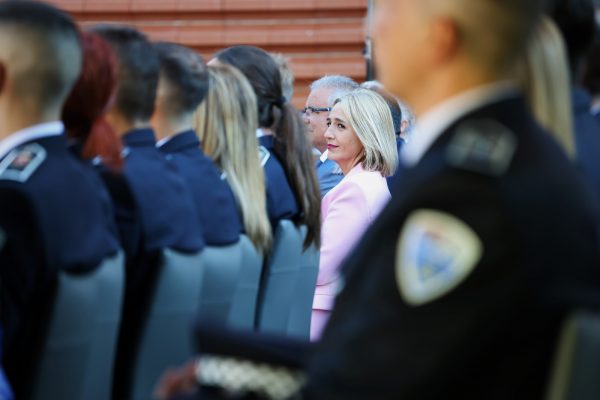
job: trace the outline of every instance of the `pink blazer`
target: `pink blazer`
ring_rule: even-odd
[[[386,179],[378,172],[365,171],[360,164],[350,171],[339,184],[330,191],[323,199],[321,208],[322,214],[322,227],[319,272],[313,305],[313,309],[329,310],[333,308],[334,299],[338,291],[339,281],[339,268],[342,262],[355,246],[367,229],[391,198]]]

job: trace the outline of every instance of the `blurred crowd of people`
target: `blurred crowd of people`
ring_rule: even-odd
[[[246,44],[219,50],[208,63],[192,49],[175,43],[153,42],[132,26],[98,25],[81,32],[69,15],[47,4],[30,1],[0,1],[0,347],[5,375],[0,373],[0,399],[29,398],[29,384],[58,272],[87,273],[122,250],[126,261],[125,294],[114,369],[113,399],[126,399],[132,350],[139,339],[140,312],[151,293],[151,276],[164,248],[195,255],[206,247],[234,245],[245,233],[260,254],[269,257],[279,221],[290,220],[307,230],[304,246],[321,249],[312,311],[310,359],[298,389],[304,399],[542,398],[562,321],[573,309],[600,309],[600,35],[591,0],[526,1],[457,0],[453,2],[379,0],[376,5],[374,44],[379,81],[357,82],[343,75],[327,75],[313,82],[302,111],[291,106],[294,78],[286,58]],[[202,373],[213,365],[191,354],[192,366],[167,373],[156,389],[160,398],[254,398],[250,391],[203,391]],[[246,346],[269,350],[268,339],[252,338]]]

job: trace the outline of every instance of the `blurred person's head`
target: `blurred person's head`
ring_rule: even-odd
[[[371,90],[379,94],[386,102],[390,110],[393,122],[395,132],[396,136],[400,137],[403,132],[403,125],[402,127],[403,118],[402,109],[399,102],[397,98],[392,95],[377,81],[368,81],[361,84],[361,87],[365,89]]]
[[[0,5],[0,138],[23,128],[40,123],[59,120],[64,103],[80,74],[82,62],[82,56],[79,32],[73,20],[66,14],[50,5],[31,1],[2,1]]]
[[[290,67],[289,63],[289,59],[282,54],[278,53],[271,55],[277,64],[281,75],[282,83],[282,88],[283,94],[287,101],[290,102],[292,101],[294,93],[294,88],[295,78],[293,72]]]
[[[63,108],[62,117],[68,137],[82,146],[82,158],[89,160],[99,156],[105,165],[113,169],[118,169],[122,166],[121,149],[121,143],[112,127],[106,122],[105,115],[114,102],[116,93],[118,68],[116,58],[110,47],[99,35],[85,31],[82,35],[83,57],[83,65],[80,77],[70,94]]]
[[[532,28],[540,15],[542,7],[541,0],[401,0],[379,0],[375,8],[374,46],[378,72],[385,87],[393,94],[409,103],[418,115],[448,98],[475,87],[513,77],[515,66],[529,39]]]
[[[145,35],[132,27],[117,25],[102,25],[93,28],[93,32],[97,33],[105,39],[111,46],[117,57],[119,67],[117,97],[114,105],[108,113],[108,120],[120,136],[133,129],[150,127],[150,119],[153,115],[160,71],[160,65],[154,48]]]
[[[590,93],[595,98],[600,97],[600,33],[599,31],[586,58],[583,80],[583,85]]]
[[[301,223],[307,225],[308,231],[305,245],[319,244],[320,236],[320,191],[313,160],[312,149],[305,130],[305,126],[299,114],[283,95],[281,77],[278,66],[270,55],[262,49],[250,46],[235,46],[218,52],[216,56],[217,62],[234,66],[248,79],[256,95],[258,104],[258,118],[259,126],[265,132],[273,135],[274,152],[281,161],[285,169],[291,186],[301,207]]]
[[[201,56],[194,51],[186,47],[171,43],[158,43],[154,45],[160,64],[160,76],[154,112],[152,119],[152,123],[158,138],[164,138],[192,129],[193,115],[197,108],[207,95],[209,82],[207,68]]]
[[[245,232],[256,247],[265,253],[269,250],[272,239],[271,228],[267,213],[265,180],[257,149],[258,143],[255,132],[258,127],[256,95],[245,77],[236,68],[226,65],[214,65],[208,67],[209,87],[207,98],[198,108],[194,120],[194,124],[205,152],[219,167],[226,175],[226,179],[231,187],[241,211]]]
[[[326,140],[324,136],[327,126],[327,118],[335,100],[360,87],[355,81],[348,77],[339,75],[330,75],[321,78],[313,82],[310,86],[310,93],[305,102],[304,115],[304,119],[314,148],[318,149],[322,154],[326,149]]]
[[[594,11],[594,6],[592,0],[549,0],[549,13],[555,22],[563,36],[567,46],[570,69],[575,84],[580,83],[580,79],[583,66],[583,60],[594,39],[594,36],[597,28]]]
[[[328,117],[328,128],[325,135],[329,152],[327,157],[337,163],[345,174],[360,163],[365,170],[381,172],[384,177],[392,176],[395,171],[398,161],[398,156],[392,119],[389,107],[383,98],[372,90],[364,89],[358,89],[338,99]]]
[[[545,18],[540,21],[526,53],[522,61],[521,78],[530,108],[539,123],[549,131],[561,145],[568,155],[575,157],[575,147],[573,133],[573,123],[569,68],[566,48],[560,32],[554,23],[549,18]]]

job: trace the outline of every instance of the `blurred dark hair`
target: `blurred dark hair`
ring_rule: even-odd
[[[160,71],[160,65],[154,48],[145,35],[134,28],[128,26],[112,25],[99,25],[91,30],[103,37],[111,46],[117,57],[119,66],[119,74],[116,107],[119,112],[130,122],[140,121],[145,122],[149,120],[153,114]]]
[[[394,127],[394,131],[397,137],[401,134],[402,122],[403,115],[402,110],[399,103],[397,99],[386,90],[380,84],[376,84],[368,85],[363,84],[362,86],[377,93],[384,99],[388,106],[390,110]]]
[[[78,77],[81,66],[81,55],[79,31],[71,17],[64,12],[50,5],[35,1],[20,0],[0,1],[0,27],[13,28],[16,32],[11,32],[13,44],[17,46],[21,46],[20,51],[32,54],[35,61],[29,63],[21,70],[13,71],[13,84],[16,92],[34,99],[44,108],[50,106],[61,106]],[[8,64],[12,60],[3,60]]]
[[[585,68],[583,78],[583,86],[594,96],[600,95],[600,32],[597,32],[594,42],[588,53],[585,64]]]
[[[594,7],[592,0],[549,0],[548,5],[548,12],[559,28],[565,40],[569,56],[569,61],[571,72],[575,83],[579,83],[580,74],[583,60],[594,39],[595,33],[597,29]]]
[[[283,96],[281,76],[278,65],[268,53],[261,49],[250,46],[235,46],[218,52],[216,57],[220,62],[234,66],[246,76],[254,90],[258,101],[259,127],[270,128],[274,130],[274,146],[275,154],[284,165],[289,180],[301,207],[302,213],[301,222],[307,225],[308,231],[305,247],[313,243],[319,246],[320,240],[320,190],[314,167],[311,145],[306,131],[306,127],[298,112]]]
[[[105,165],[114,170],[119,170],[123,163],[121,156],[121,143],[113,129],[104,118],[106,113],[112,105],[116,91],[118,68],[116,58],[110,47],[99,35],[86,31],[82,34],[83,56],[83,66],[81,75],[65,104],[62,115],[68,137],[76,140],[83,145],[82,157],[89,160],[97,156],[101,157]]]
[[[208,70],[201,56],[194,51],[188,48],[177,44],[161,42],[154,45],[160,62],[161,79],[165,79],[168,82],[169,90],[165,104],[172,113],[177,114],[190,113],[194,111],[207,95],[209,82],[208,77]]]

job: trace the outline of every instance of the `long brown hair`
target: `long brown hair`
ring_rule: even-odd
[[[283,96],[281,76],[277,65],[268,53],[258,48],[250,46],[235,46],[218,52],[216,57],[220,62],[231,65],[239,69],[246,77],[254,89],[258,102],[259,127],[272,129],[274,133],[274,150],[276,155],[284,164],[287,176],[301,208],[300,222],[308,227],[308,232],[305,244],[306,248],[312,244],[319,246],[320,242],[320,191],[313,160],[311,145],[306,131],[306,127],[298,112]]]

